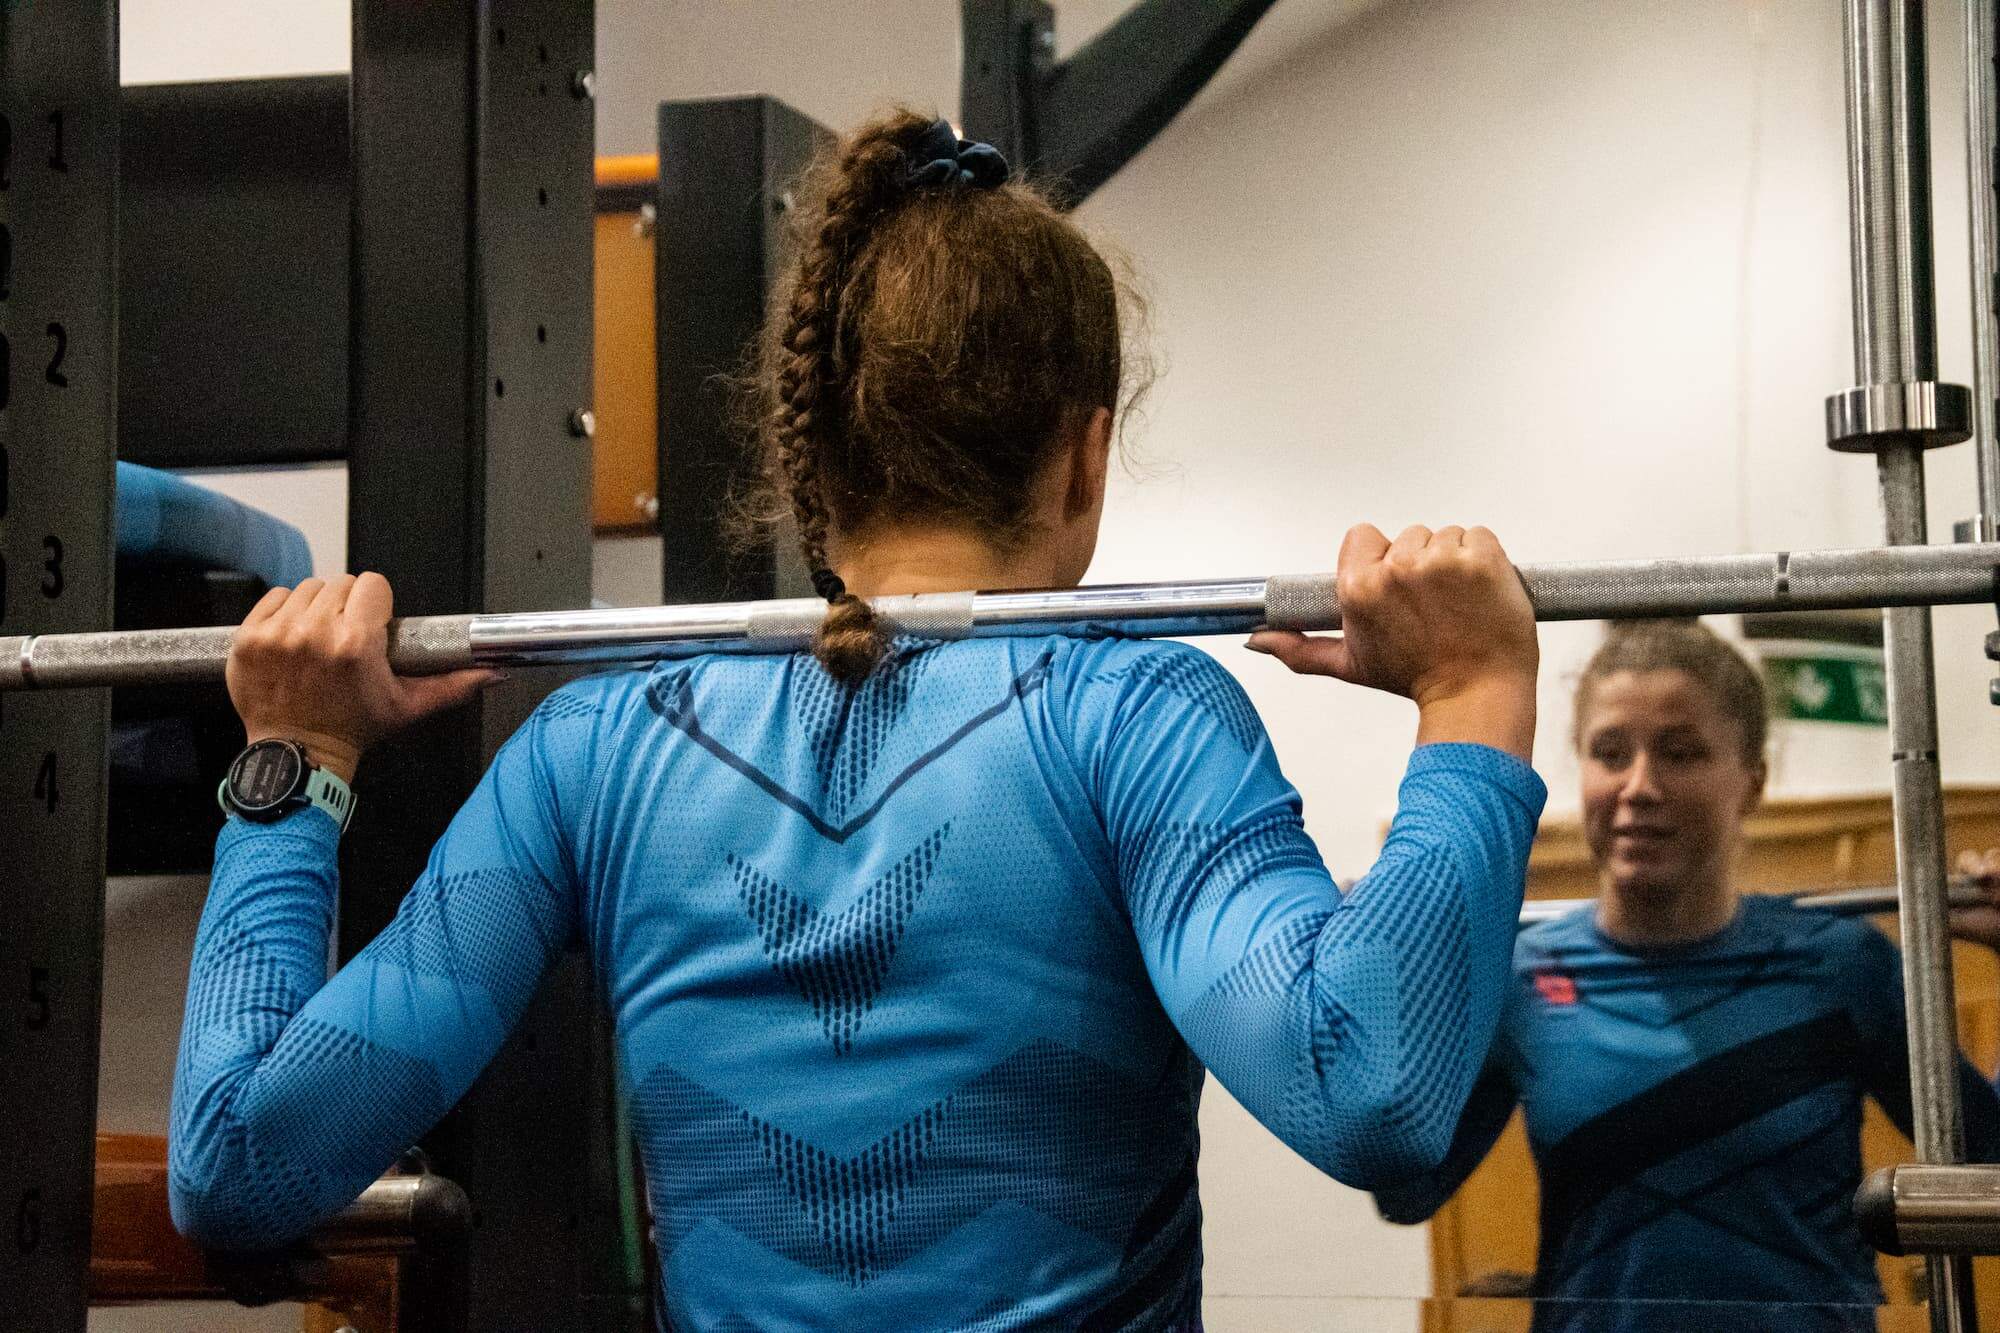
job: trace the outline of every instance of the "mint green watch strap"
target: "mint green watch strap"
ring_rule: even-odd
[[[310,771],[304,793],[305,799],[331,816],[343,834],[350,823],[356,804],[356,798],[350,786],[337,776],[326,769],[316,767]]]

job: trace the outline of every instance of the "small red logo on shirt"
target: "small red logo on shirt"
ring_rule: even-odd
[[[1567,976],[1550,972],[1539,972],[1534,975],[1535,989],[1547,1004],[1565,1006],[1574,1005],[1578,999],[1575,981]]]

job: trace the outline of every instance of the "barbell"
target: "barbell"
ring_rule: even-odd
[[[1893,885],[1837,889],[1790,895],[1793,907],[1839,916],[1860,916],[1895,913],[1899,908],[1899,890]],[[1518,921],[1522,927],[1559,918],[1595,904],[1596,898],[1526,900],[1520,911]],[[1954,908],[1978,907],[1989,901],[1974,879],[1962,876],[1952,878],[1947,885],[1947,906]]]
[[[1517,568],[1539,621],[1652,618],[1724,613],[1994,603],[2000,572],[2000,542],[1523,565]],[[1061,633],[1086,637],[1188,637],[1245,633],[1259,629],[1337,630],[1341,622],[1334,574],[1320,573],[1203,581],[1092,586],[1058,590],[934,593],[873,598],[876,613],[896,631],[942,640]],[[806,598],[645,608],[413,617],[391,622],[389,658],[399,674],[432,674],[461,668],[645,661],[710,653],[790,653],[808,647],[827,610],[823,600]],[[222,680],[234,626],[0,637],[0,691],[209,682]]]

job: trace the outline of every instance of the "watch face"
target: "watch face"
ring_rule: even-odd
[[[252,814],[276,809],[294,793],[304,774],[304,765],[297,750],[283,741],[261,741],[247,749],[237,760],[230,773],[229,788],[231,801],[241,813]]]

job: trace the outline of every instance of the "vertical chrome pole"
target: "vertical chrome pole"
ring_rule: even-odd
[[[1960,530],[1965,539],[1984,542],[2000,531],[2000,430],[1996,430],[1996,393],[2000,393],[2000,363],[1996,363],[1995,254],[1996,199],[1994,188],[1996,69],[1995,65],[1996,15],[1994,0],[1965,0],[1967,184],[1971,259],[1974,437],[1979,510]]]
[[[1969,396],[1959,387],[1936,384],[1935,316],[1929,178],[1924,11],[1922,0],[1846,0],[1845,34],[1856,387],[1828,401],[1829,435],[1833,448],[1876,453],[1888,544],[1926,542],[1923,450],[1965,438]],[[1894,810],[1915,1143],[1921,1163],[1956,1163],[1964,1160],[1950,948],[1930,615],[1927,607],[1884,612]],[[1964,1255],[1928,1258],[1933,1333],[1966,1333],[1977,1328],[1970,1262]]]

